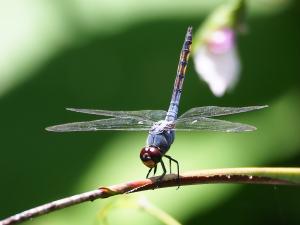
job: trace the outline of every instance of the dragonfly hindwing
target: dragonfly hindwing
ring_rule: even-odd
[[[151,121],[147,120],[143,120],[135,118],[112,118],[108,119],[96,120],[92,121],[78,122],[63,124],[50,127],[49,127],[45,129],[49,131],[60,132],[65,132],[84,131],[88,131],[109,130],[119,130],[134,131],[138,131],[149,130],[151,127],[153,123]]]
[[[180,118],[176,121],[175,130],[182,131],[210,131],[231,132],[240,132],[251,131],[256,130],[256,128],[247,124],[235,123],[227,121],[201,117],[197,116],[199,117]]]

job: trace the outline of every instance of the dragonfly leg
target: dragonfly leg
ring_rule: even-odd
[[[166,155],[163,155],[170,160],[170,165],[172,160],[175,164],[176,162],[177,168],[177,181],[178,186],[177,190],[180,186],[179,171],[179,165],[178,161],[174,159],[170,156]]]
[[[157,171],[157,164],[154,168],[154,172],[153,175],[154,173],[154,177]]]
[[[161,163],[163,172],[161,176],[158,178],[157,183],[157,188],[158,188],[161,182],[167,171],[164,164],[163,160],[161,160],[160,163]]]
[[[153,168],[150,168],[146,176],[146,179],[148,179],[149,175]]]
[[[164,173],[160,176],[160,180],[162,180],[162,179],[165,175],[167,171],[166,170],[163,160],[160,161],[162,166],[163,172]]]
[[[172,162],[171,158],[165,157],[169,159],[169,165],[170,175],[172,172]]]

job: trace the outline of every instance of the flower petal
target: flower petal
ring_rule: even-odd
[[[203,45],[195,50],[194,58],[195,68],[200,77],[206,82],[207,82],[213,94],[219,97],[223,96],[226,90],[233,88],[237,81],[238,81],[240,69],[240,63],[238,55],[235,46],[233,46],[222,53],[218,53],[211,51],[208,45]]]

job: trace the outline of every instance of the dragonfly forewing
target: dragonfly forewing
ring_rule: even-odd
[[[263,106],[259,106],[239,107],[225,107],[211,106],[199,107],[193,108],[189,110],[180,116],[180,118],[187,118],[196,116],[205,117],[225,116],[224,115],[236,114],[251,111],[261,109],[269,106],[265,105]]]
[[[112,111],[106,110],[88,109],[68,108],[66,108],[67,110],[81,113],[97,115],[113,117],[122,118],[138,118],[147,120],[156,121],[161,120],[165,118],[167,112],[163,110],[149,110],[129,111]]]
[[[56,132],[64,132],[85,131],[91,131],[110,130],[114,130],[135,131],[140,131],[149,130],[153,124],[152,121],[133,118],[109,118],[111,119],[106,119],[90,121],[80,122],[69,123],[65,124],[57,125],[46,128],[46,130]]]
[[[209,118],[199,117],[189,117],[191,118],[186,118],[178,119],[176,122],[175,126],[175,130],[180,131],[209,131],[230,132],[240,132],[251,131],[256,130],[256,127],[250,125],[238,123],[229,122],[229,121],[213,119]]]

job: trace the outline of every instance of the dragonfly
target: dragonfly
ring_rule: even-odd
[[[180,56],[171,99],[168,111],[160,110],[121,111],[115,111],[92,109],[66,108],[67,110],[79,113],[89,114],[110,117],[110,118],[88,121],[68,123],[49,127],[45,130],[56,132],[71,132],[112,130],[121,131],[148,131],[148,136],[146,142],[146,146],[141,149],[140,154],[140,158],[144,165],[149,168],[146,178],[148,178],[152,170],[156,174],[158,164],[160,164],[163,172],[159,177],[160,182],[167,172],[163,158],[169,159],[170,172],[171,174],[171,162],[175,163],[177,167],[177,180],[179,183],[179,162],[170,156],[166,154],[174,141],[175,137],[175,131],[208,131],[231,132],[241,132],[252,131],[256,129],[254,126],[212,118],[215,117],[241,113],[261,109],[268,106],[230,107],[207,106],[191,108],[180,116],[178,118],[179,103],[182,92],[183,84],[185,78],[188,61],[191,50],[192,40],[192,27],[190,26],[187,30]]]

